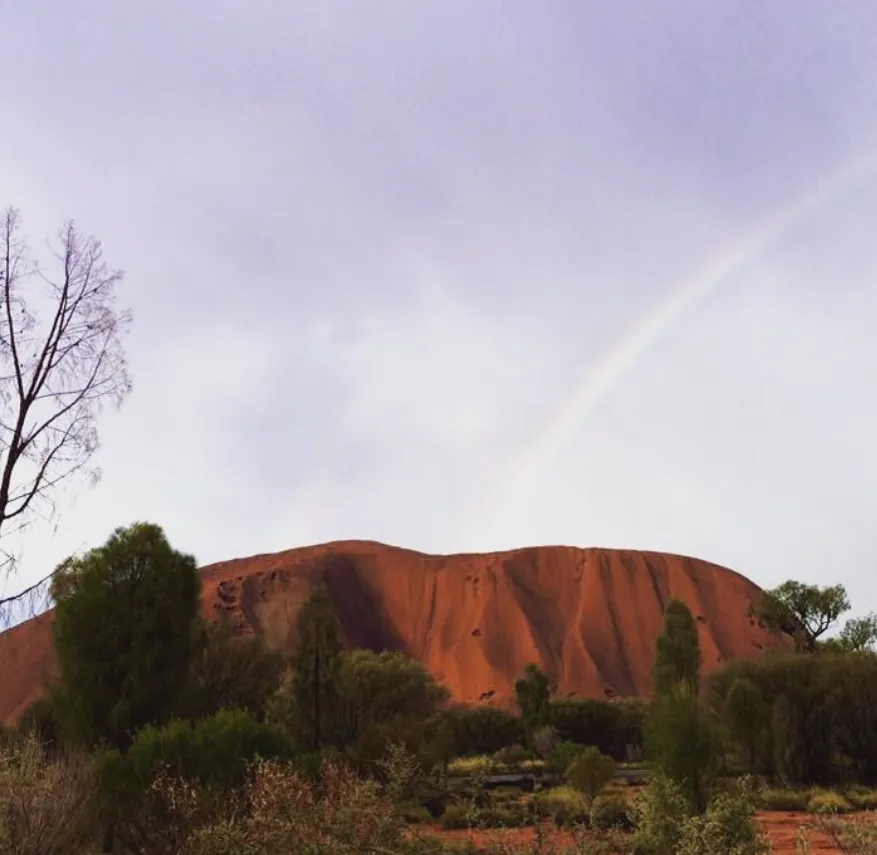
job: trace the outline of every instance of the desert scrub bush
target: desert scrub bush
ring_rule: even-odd
[[[589,817],[589,807],[583,795],[578,791],[568,786],[560,786],[539,793],[534,799],[537,813],[542,817],[550,818],[558,825],[565,825],[588,822]]]
[[[825,834],[829,839],[837,851],[843,855],[877,855],[877,824],[849,818],[843,819],[826,815],[821,815],[816,817],[810,827]],[[803,855],[809,855],[810,849],[806,836],[802,836],[798,851]]]
[[[615,761],[603,754],[596,747],[588,746],[573,760],[566,773],[569,784],[575,789],[582,793],[589,799],[595,798],[598,794],[614,776],[616,769]]]
[[[575,759],[585,750],[585,746],[580,745],[576,743],[567,741],[558,743],[555,747],[552,753],[545,762],[545,771],[551,774],[558,775],[564,775],[567,771]]]
[[[803,812],[807,810],[810,795],[808,791],[774,788],[766,788],[759,793],[758,800],[759,804],[763,809],[774,811]]]
[[[610,829],[631,829],[633,824],[631,819],[628,799],[621,793],[617,791],[610,793],[602,793],[595,796],[591,804],[589,816],[590,827],[603,830]]]
[[[278,761],[257,759],[252,765],[249,779],[243,790],[245,808],[237,818],[224,818],[197,828],[181,851],[181,855],[297,855],[301,853],[321,853],[325,855],[357,855],[368,852],[401,852],[405,849],[404,824],[380,791],[376,782],[358,778],[349,767],[330,763],[323,766],[319,786],[312,785],[291,764]]]
[[[428,809],[422,804],[415,801],[401,803],[395,807],[396,812],[403,822],[413,825],[431,823],[432,817]]]
[[[690,812],[689,805],[677,783],[658,771],[652,778],[649,783],[635,798],[629,808],[634,825],[634,851],[639,855],[673,855],[679,842],[682,826]]]
[[[810,796],[807,806],[808,812],[816,814],[843,814],[852,812],[854,809],[850,802],[839,793],[831,791],[816,791]]]
[[[473,756],[456,758],[449,763],[448,768],[448,774],[455,776],[466,776],[489,775],[495,772],[499,765],[493,757],[486,755],[477,755]]]
[[[472,807],[466,804],[452,804],[447,806],[440,819],[442,827],[449,830],[464,829],[471,827],[473,823],[474,813]]]
[[[742,779],[735,788],[715,795],[708,804],[705,812],[701,815],[693,814],[679,784],[657,773],[635,801],[631,810],[634,822],[634,851],[640,855],[766,855],[770,850],[768,841],[756,824],[756,789],[750,780]]]
[[[877,791],[862,787],[852,787],[844,793],[845,797],[856,810],[865,811],[873,811],[877,810]]]
[[[67,855],[88,842],[96,813],[95,780],[93,765],[87,756],[71,752],[56,752],[52,757],[34,732],[5,741],[0,754],[0,855]]]
[[[493,759],[498,766],[514,769],[520,768],[525,763],[533,759],[531,752],[521,744],[514,744],[500,749],[492,755]]]

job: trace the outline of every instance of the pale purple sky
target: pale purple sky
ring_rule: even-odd
[[[569,407],[575,389],[676,293],[680,285],[826,176],[877,151],[877,4],[851,0],[568,2],[313,2],[154,0],[145,4],[29,0],[4,7],[0,46],[0,204],[20,207],[34,247],[69,217],[102,240],[109,260],[128,272],[122,296],[136,314],[129,350],[136,388],[120,414],[103,421],[102,484],[61,506],[60,529],[35,528],[23,545],[21,572],[6,590],[38,578],[72,550],[100,544],[115,526],[150,519],[203,563],[334,539],[369,538],[426,551],[450,552],[557,543],[668,550],[728,564],[766,586],[788,579],[846,583],[859,613],[877,605],[877,169],[839,188],[653,337],[548,454],[532,455]],[[535,459],[525,480],[516,478],[523,461]]]

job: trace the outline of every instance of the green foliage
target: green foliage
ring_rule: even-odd
[[[52,592],[57,606],[52,628],[64,697],[64,719],[75,738],[89,746],[104,742],[121,749],[128,745],[135,731],[146,724],[163,722],[171,714],[185,679],[192,652],[194,622],[198,610],[199,580],[195,558],[172,549],[160,526],[137,522],[130,527],[117,529],[105,544],[80,557],[67,559],[57,570]]]
[[[851,774],[867,784],[869,775],[877,772],[877,756],[868,734],[877,732],[877,712],[872,705],[877,698],[877,655],[863,653],[841,655],[775,654],[756,660],[734,662],[712,676],[710,691],[712,703],[742,757],[748,753],[740,744],[741,739],[758,753],[751,770],[781,780],[787,785],[812,784],[828,785]],[[748,730],[739,721],[735,729],[728,705],[731,688],[738,679],[746,679],[756,688],[758,714],[752,714]]]
[[[805,812],[811,795],[808,791],[773,788],[766,788],[759,793],[758,800],[761,807],[766,810],[796,812]]]
[[[545,771],[551,774],[560,775],[566,775],[569,769],[574,760],[586,750],[586,747],[572,742],[560,742],[555,747],[552,753],[546,762]]]
[[[845,814],[853,811],[854,807],[850,802],[839,793],[831,791],[819,791],[812,794],[807,803],[807,810],[812,813],[819,814]]]
[[[622,829],[627,830],[632,827],[629,802],[621,792],[610,792],[596,795],[592,801],[589,816],[591,827],[598,829]]]
[[[22,735],[32,734],[51,752],[61,749],[65,742],[63,726],[63,718],[58,706],[61,699],[57,690],[50,689],[47,694],[33,702],[21,715],[17,724],[17,732]]]
[[[570,785],[589,799],[594,799],[613,778],[616,770],[615,760],[603,754],[596,748],[592,746],[584,747],[573,761],[567,770],[566,774]]]
[[[247,711],[260,720],[264,719],[269,701],[278,691],[285,668],[283,657],[280,653],[269,650],[260,636],[238,637],[228,618],[216,622],[198,621],[196,625],[194,649],[186,680],[174,712],[175,716],[193,721],[216,714],[223,709],[238,709]]]
[[[861,618],[855,618],[847,621],[840,633],[839,638],[842,649],[846,652],[873,652],[875,644],[877,644],[877,614],[872,612]]]
[[[488,775],[492,774],[496,771],[500,764],[493,756],[487,755],[475,755],[456,758],[450,762],[448,768],[449,774],[455,776],[464,777]]]
[[[677,850],[684,822],[692,813],[690,804],[682,792],[679,784],[659,770],[652,777],[647,786],[633,801],[630,810],[634,825],[634,851],[640,855],[673,855]]]
[[[631,812],[634,823],[634,851],[639,855],[766,855],[769,851],[768,842],[759,829],[755,819],[756,805],[756,790],[749,780],[744,779],[729,792],[718,793],[710,801],[702,813],[694,813],[679,784],[659,772],[633,803]]]
[[[536,730],[532,735],[531,740],[533,750],[539,758],[544,759],[548,758],[553,752],[559,741],[556,730],[551,725],[544,725]]]
[[[863,787],[855,786],[850,788],[844,793],[845,797],[856,810],[867,811],[873,811],[877,810],[877,791]]]
[[[451,830],[465,829],[471,827],[471,822],[472,818],[469,806],[464,804],[451,804],[445,810],[441,817],[441,824],[444,829]]]
[[[656,642],[656,659],[654,671],[654,692],[656,696],[671,692],[678,683],[686,683],[696,692],[699,686],[699,671],[701,663],[701,656],[696,623],[689,608],[680,600],[671,598],[665,609],[663,631]]]
[[[850,609],[850,604],[844,585],[821,587],[789,580],[776,588],[764,592],[761,601],[750,608],[749,615],[757,618],[765,627],[774,632],[786,634],[792,638],[798,651],[812,653],[816,651],[818,639],[832,628],[842,614]],[[850,640],[859,641],[860,629],[852,627]]]
[[[306,751],[317,751],[326,745],[334,744],[338,737],[340,706],[341,629],[328,592],[323,586],[317,586],[304,604],[297,619],[298,640],[293,665],[291,685],[291,709],[286,724],[300,748]]]
[[[643,724],[647,705],[640,700],[554,699],[549,704],[548,721],[556,730],[562,741],[594,746],[620,762],[627,759],[628,748],[640,749],[643,741]]]
[[[492,754],[504,748],[518,744],[525,738],[520,717],[504,710],[487,706],[474,707],[458,707],[447,710],[444,714],[452,732],[456,753],[462,755]]]
[[[763,725],[769,714],[769,709],[753,680],[746,676],[740,676],[731,683],[725,704],[725,723],[732,741],[738,748],[744,767],[750,772],[760,771],[760,759],[764,754],[766,735]]]
[[[646,746],[648,759],[669,778],[677,783],[694,812],[705,810],[715,777],[720,756],[720,743],[716,727],[708,713],[703,709],[689,684],[679,683],[670,693],[655,698],[649,714]]]
[[[712,800],[704,814],[689,817],[682,823],[680,838],[674,855],[743,855],[767,855],[772,851],[767,837],[758,827],[755,817],[755,793],[752,787],[745,783],[734,792],[720,793]]]
[[[392,745],[399,744],[412,754],[423,771],[430,771],[437,766],[443,766],[449,762],[453,754],[453,742],[441,719],[437,717],[425,720],[406,716],[399,716],[391,720],[370,725],[362,732],[357,740],[346,747],[346,752],[357,768],[364,772],[371,771],[387,753]]]
[[[699,703],[698,692],[701,657],[696,625],[690,611],[684,603],[675,599],[670,601],[665,612],[664,630],[657,640],[654,675],[655,691],[646,722],[646,754],[650,761],[666,776],[677,783],[693,811],[701,814],[706,808],[720,754],[717,728]]]
[[[521,714],[522,725],[525,733],[529,739],[541,727],[547,724],[551,691],[549,677],[533,663],[526,665],[524,675],[515,682],[516,701]]]
[[[537,811],[540,816],[551,818],[557,825],[568,825],[588,822],[589,816],[589,805],[582,794],[568,785],[549,789],[538,794],[535,799]]]
[[[208,787],[228,791],[242,783],[248,764],[257,756],[269,759],[293,757],[292,746],[278,727],[260,722],[245,710],[223,710],[199,721],[194,725],[184,720],[176,720],[162,727],[148,726],[139,732],[124,759],[128,767],[140,785],[147,785],[163,765],[171,774],[191,780]]]
[[[373,652],[366,649],[341,653],[338,678],[339,713],[342,743],[354,742],[370,727],[384,724],[399,718],[424,720],[433,717],[448,697],[448,693],[420,663],[399,652]]]
[[[527,749],[521,744],[514,744],[503,748],[499,750],[492,755],[493,759],[499,766],[514,770],[521,768],[529,761],[533,759],[532,752]]]

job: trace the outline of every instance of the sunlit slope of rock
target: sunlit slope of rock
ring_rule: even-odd
[[[204,614],[213,617],[226,613],[243,632],[263,635],[270,647],[294,651],[296,614],[314,584],[321,580],[331,593],[348,645],[402,651],[419,660],[448,687],[455,701],[511,706],[514,682],[527,663],[535,662],[551,675],[559,696],[602,697],[649,694],[655,639],[661,628],[663,606],[671,596],[682,598],[698,620],[705,673],[730,659],[753,656],[782,644],[746,616],[748,605],[759,595],[759,587],[736,572],[696,559],[650,552],[562,547],[534,547],[499,553],[434,556],[372,542],[352,541],[325,544],[222,562],[202,568]],[[0,657],[5,675],[0,693],[0,720],[11,722],[41,693],[44,680],[54,672],[49,613],[0,635]]]

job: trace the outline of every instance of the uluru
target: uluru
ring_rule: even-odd
[[[528,663],[535,662],[549,674],[559,697],[616,697],[649,695],[656,636],[661,630],[664,605],[674,596],[688,604],[698,623],[705,674],[732,659],[757,656],[784,643],[747,617],[748,606],[758,598],[761,589],[738,572],[694,558],[646,551],[546,546],[483,554],[432,555],[369,541],[341,541],[214,563],[202,569],[202,609],[209,618],[227,614],[242,634],[259,633],[271,648],[294,652],[296,614],[316,582],[324,583],[334,601],[347,646],[401,651],[418,660],[449,689],[454,702],[513,706],[514,683]],[[11,724],[38,697],[55,670],[51,639],[51,610],[0,634],[0,659],[4,664],[4,682],[0,690],[0,720]]]

